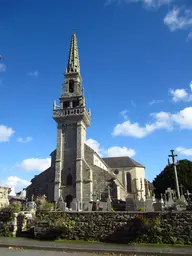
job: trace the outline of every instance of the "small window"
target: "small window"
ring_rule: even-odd
[[[74,92],[74,80],[69,80],[69,92],[72,93]]]
[[[74,100],[73,103],[73,107],[78,107],[79,105],[79,101],[78,100]]]
[[[126,174],[127,182],[127,192],[130,193],[132,192],[131,179],[131,174],[129,172]]]
[[[67,186],[72,186],[73,182],[73,179],[71,174],[68,174],[67,179]]]
[[[67,102],[63,102],[63,108],[66,109],[64,108],[69,108],[70,104],[70,102],[66,101]]]
[[[114,170],[114,174],[117,175],[119,174],[119,172],[116,168],[116,170]]]

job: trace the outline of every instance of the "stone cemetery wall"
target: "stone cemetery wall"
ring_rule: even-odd
[[[29,212],[25,212],[13,213],[8,207],[7,209],[0,211],[0,236],[5,236],[7,237],[23,235],[23,233],[29,230],[34,224],[34,216]]]
[[[53,239],[59,238],[63,239],[86,240],[96,240],[105,242],[122,243],[138,242],[147,243],[181,244],[192,244],[192,212],[154,212],[150,213],[134,212],[70,212],[66,213],[62,212],[37,212],[36,218],[36,222],[34,230],[36,238]]]
[[[5,210],[1,210],[0,213],[0,236],[11,236],[11,235],[13,231],[12,223],[14,220],[14,216],[12,212],[7,209]]]

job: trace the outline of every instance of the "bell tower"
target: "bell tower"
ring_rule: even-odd
[[[59,100],[61,104],[57,105],[54,101],[53,110],[53,118],[57,124],[57,145],[56,150],[55,173],[55,178],[54,199],[56,203],[61,195],[68,204],[74,198],[75,198],[82,203],[83,197],[83,179],[84,157],[84,145],[86,141],[86,129],[90,124],[90,113],[86,108],[82,85],[82,80],[80,72],[80,63],[78,53],[77,39],[75,34],[73,34],[71,41],[67,68],[64,76],[65,78],[63,83],[61,96]]]

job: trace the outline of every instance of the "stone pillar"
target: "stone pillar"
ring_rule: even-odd
[[[16,237],[17,231],[18,230],[17,221],[18,213],[14,213],[14,217],[12,222],[13,228],[13,232],[12,233],[13,237]]]
[[[61,185],[61,174],[63,163],[63,143],[62,126],[60,125],[58,125],[57,138],[56,158],[55,165],[55,180],[54,197],[54,201],[57,202],[60,197],[60,193],[61,193],[60,189]]]
[[[93,195],[92,197],[93,191],[93,172],[91,168],[90,171],[90,181],[89,186],[90,184],[90,189],[89,200],[92,201],[93,199]]]
[[[76,198],[80,203],[80,205],[82,205],[83,197],[83,166],[84,152],[85,134],[85,126],[83,122],[84,121],[81,121],[77,123],[77,151],[76,168]]]

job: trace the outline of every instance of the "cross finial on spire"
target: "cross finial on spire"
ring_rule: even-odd
[[[69,73],[73,73],[73,72],[81,74],[80,73],[80,65],[78,53],[77,38],[75,33],[73,33],[71,41],[70,50],[69,55],[67,68],[66,72]]]

